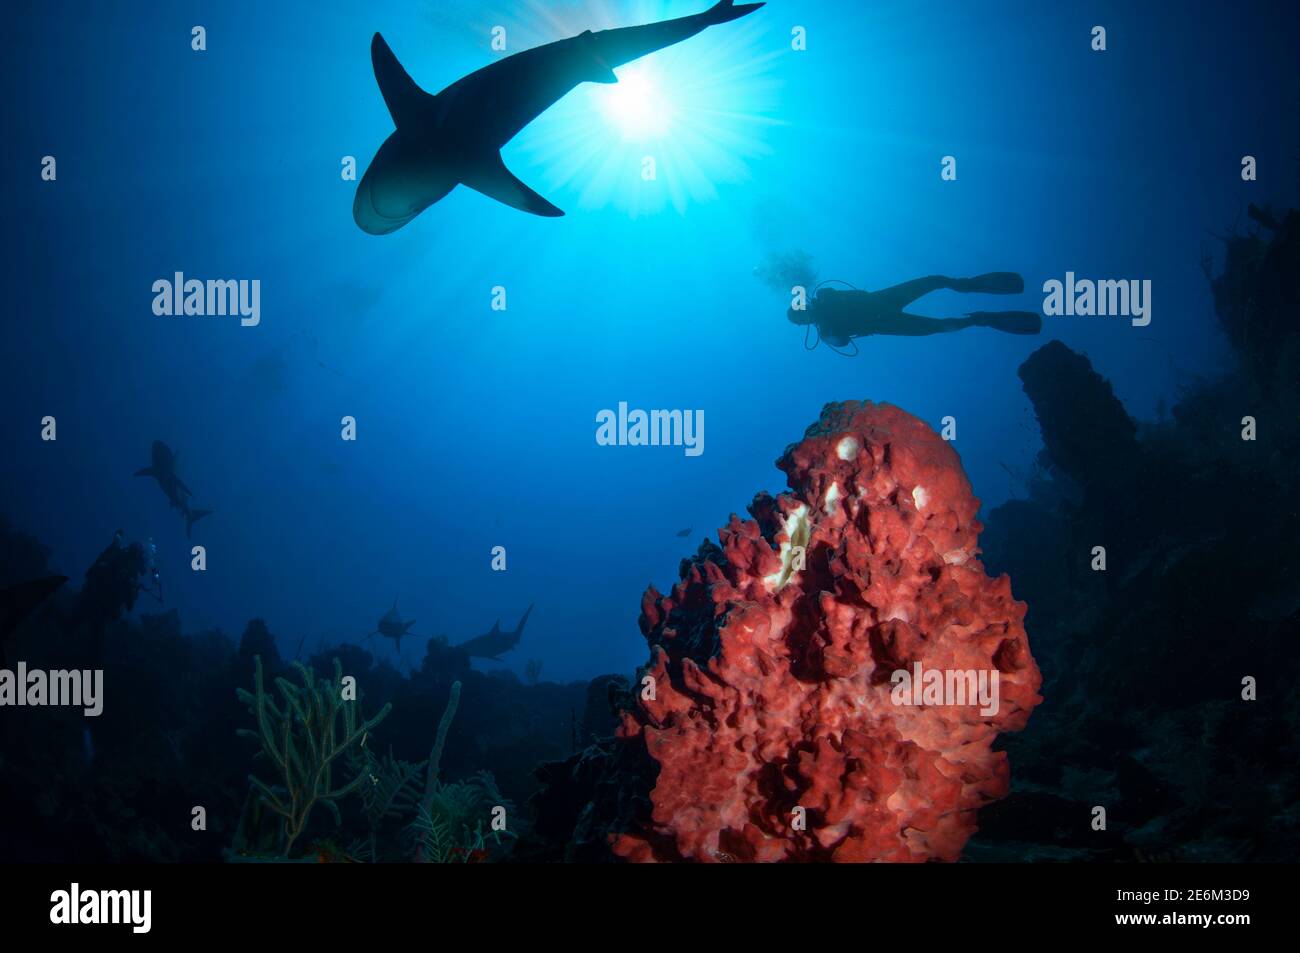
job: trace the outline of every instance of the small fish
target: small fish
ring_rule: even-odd
[[[689,527],[684,529],[677,532],[675,536],[679,538],[687,538],[691,533],[694,527]]]

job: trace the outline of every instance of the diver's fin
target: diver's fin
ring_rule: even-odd
[[[1006,311],[1004,312],[974,312],[967,315],[977,325],[1015,334],[1030,335],[1040,333],[1042,328],[1042,316],[1036,312],[1016,311]]]
[[[371,40],[372,63],[377,83],[395,125],[399,130],[409,123],[418,121],[430,96],[420,89],[401,65],[381,35],[376,32]]]
[[[1016,273],[1006,272],[995,272],[964,279],[959,290],[972,293],[1005,294],[1018,294],[1024,292],[1024,281],[1022,276]]]
[[[508,206],[543,217],[561,217],[565,213],[523,183],[507,169],[499,153],[495,153],[462,176],[461,181],[469,187]]]
[[[214,510],[195,510],[189,511],[186,515],[186,521],[187,537],[188,539],[194,523],[206,516],[211,514]]]
[[[732,0],[720,0],[705,13],[711,24],[718,24],[737,19],[755,11],[766,4],[763,2],[734,5]]]

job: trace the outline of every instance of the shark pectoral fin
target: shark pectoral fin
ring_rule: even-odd
[[[604,84],[616,84],[619,80],[613,69],[608,69],[595,76],[589,78],[589,81]]]
[[[420,89],[401,65],[381,35],[376,32],[372,39],[372,63],[377,83],[395,125],[399,129],[412,122],[417,122],[430,96]]]
[[[506,168],[499,153],[494,153],[491,157],[479,163],[460,177],[463,184],[508,206],[543,217],[561,217],[565,213],[523,183]]]
[[[153,468],[144,468],[135,472],[134,476],[140,477],[138,476],[150,477],[155,476],[155,472]]]

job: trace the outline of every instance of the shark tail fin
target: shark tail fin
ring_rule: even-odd
[[[377,83],[395,125],[399,129],[412,122],[417,121],[425,103],[431,97],[419,88],[399,62],[386,42],[379,33],[374,33],[371,46],[372,62]]]
[[[187,538],[189,538],[194,523],[206,516],[211,514],[214,510],[195,510],[187,512],[186,521]]]
[[[728,22],[747,15],[764,6],[765,2],[735,4],[730,0],[720,0],[707,12],[712,23],[717,24]]]
[[[498,151],[461,175],[461,180],[465,185],[506,205],[542,217],[564,217],[564,212],[522,182],[507,169]]]

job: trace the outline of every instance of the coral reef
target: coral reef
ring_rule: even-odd
[[[999,732],[1022,729],[1038,701],[1039,678],[1022,623],[1026,607],[1013,599],[1008,577],[989,578],[977,558],[977,505],[954,450],[925,424],[889,404],[827,404],[819,421],[777,463],[787,475],[790,493],[756,496],[748,522],[733,516],[716,546],[709,543],[682,565],[681,580],[667,597],[650,588],[643,598],[641,626],[652,652],[633,705],[623,711],[620,738],[641,745],[658,767],[649,826],[617,834],[613,852],[631,860],[956,860],[976,825],[976,809],[1008,792],[1008,764],[991,746]],[[996,710],[982,712],[974,698],[926,697],[926,705],[901,701],[894,690],[894,672],[927,671],[997,678],[1001,690]]]
[[[341,662],[334,660],[334,678],[324,681],[300,663],[294,666],[303,680],[300,688],[285,679],[276,678],[276,686],[283,700],[279,707],[265,690],[261,657],[254,657],[254,691],[238,690],[238,698],[247,705],[258,726],[256,731],[241,729],[238,734],[258,741],[281,782],[273,786],[250,774],[249,781],[265,806],[282,819],[281,853],[287,858],[318,804],[327,807],[339,824],[342,818],[336,801],[356,790],[367,778],[362,772],[339,786],[334,785],[335,762],[357,744],[364,744],[366,735],[387,717],[392,705],[386,705],[371,719],[358,719],[356,699],[346,699]]]
[[[1019,375],[1036,412],[1044,445],[1042,460],[1059,475],[1073,481],[1082,492],[1105,493],[1127,478],[1127,468],[1136,450],[1136,426],[1114,395],[1111,384],[1095,372],[1086,358],[1072,351],[1059,341],[1051,341],[1037,350],[1020,366]]]
[[[499,792],[492,774],[484,770],[462,782],[444,782],[439,776],[442,753],[459,704],[461,684],[457,682],[452,685],[447,706],[440,721],[429,759],[414,764],[388,755],[376,756],[368,746],[350,757],[363,782],[357,788],[369,837],[354,843],[345,857],[373,862],[389,859],[414,859],[421,862],[442,863],[471,862],[492,859],[494,849],[508,847],[513,832],[483,829],[495,808],[501,807],[510,816],[514,806]]]
[[[381,857],[381,840],[392,826],[391,822],[400,820],[416,811],[419,805],[419,780],[425,772],[426,762],[412,763],[393,757],[391,750],[384,756],[375,755],[372,748],[367,747],[352,758],[354,768],[364,780],[357,790],[362,803],[362,813],[370,833],[365,840],[354,843],[349,856],[374,862]]]
[[[271,693],[277,676],[301,682],[292,665],[292,646],[305,642],[304,633],[281,634],[279,645],[291,647],[289,659],[277,652],[275,635],[261,619],[251,619],[242,636],[184,629],[178,611],[128,616],[120,609],[104,624],[102,665],[109,694],[102,717],[87,719],[76,709],[8,708],[0,719],[0,812],[25,822],[0,826],[0,854],[16,862],[199,862],[278,857],[282,848],[281,818],[249,792],[249,743],[235,732],[249,726],[249,710],[237,699],[237,689],[251,687],[258,655]],[[514,838],[488,829],[490,807],[506,806],[510,832],[527,832],[528,814],[509,807],[535,794],[537,762],[565,756],[573,750],[571,711],[582,708],[589,684],[540,681],[535,685],[472,669],[468,656],[439,639],[431,639],[419,669],[405,675],[357,644],[324,647],[301,661],[322,680],[332,677],[334,657],[364,692],[366,711],[391,703],[392,711],[358,753],[371,751],[420,769],[411,793],[418,802],[426,784],[431,725],[438,725],[455,682],[461,685],[454,729],[446,734],[439,770],[447,798],[463,804],[466,784],[482,793],[466,831],[458,824],[449,852],[453,860],[499,860],[514,852]],[[81,571],[65,571],[72,579],[18,625],[5,649],[34,668],[78,668],[95,656],[94,631],[79,620]],[[293,848],[295,854],[369,860],[369,826],[360,789],[340,802],[341,826],[328,810],[317,810]],[[0,516],[0,589],[57,572],[48,549]],[[379,831],[374,860],[411,860],[415,809],[401,809]],[[191,829],[191,810],[198,804],[206,809],[207,830]],[[484,824],[483,849],[475,846],[475,822]],[[491,793],[485,793],[483,772],[491,772]]]
[[[1034,612],[1035,651],[1045,679],[1044,702],[1029,730],[1005,742],[1017,770],[1017,790],[982,815],[981,833],[968,850],[971,859],[1126,861],[1153,855],[1186,861],[1291,861],[1300,847],[1300,818],[1293,793],[1300,788],[1300,705],[1293,687],[1300,678],[1300,593],[1294,544],[1300,533],[1299,419],[1300,339],[1293,317],[1300,294],[1300,214],[1251,211],[1263,232],[1226,238],[1225,271],[1211,279],[1219,320],[1233,349],[1220,377],[1190,386],[1168,416],[1149,423],[1132,420],[1087,357],[1053,341],[1028,358],[1020,373],[1044,434],[1043,473],[1028,497],[990,512],[983,542],[988,566],[1011,573]],[[1091,829],[1096,807],[1107,809],[1107,830]],[[1259,686],[1254,701],[1244,697],[1246,678]]]
[[[1296,272],[1300,256],[1300,211],[1289,209],[1280,217],[1270,209],[1250,205],[1250,218],[1264,229],[1248,234],[1225,237],[1225,266],[1221,274],[1212,278],[1211,284],[1218,321],[1251,379],[1268,395],[1295,397],[1300,375],[1300,337],[1294,333],[1294,316],[1300,309],[1300,273]]]
[[[419,841],[418,861],[432,863],[476,863],[493,859],[495,850],[509,845],[513,832],[488,828],[493,810],[500,808],[508,818],[513,812],[512,805],[502,797],[490,772],[481,772],[465,781],[446,783],[437,781],[418,808],[410,828]]]

